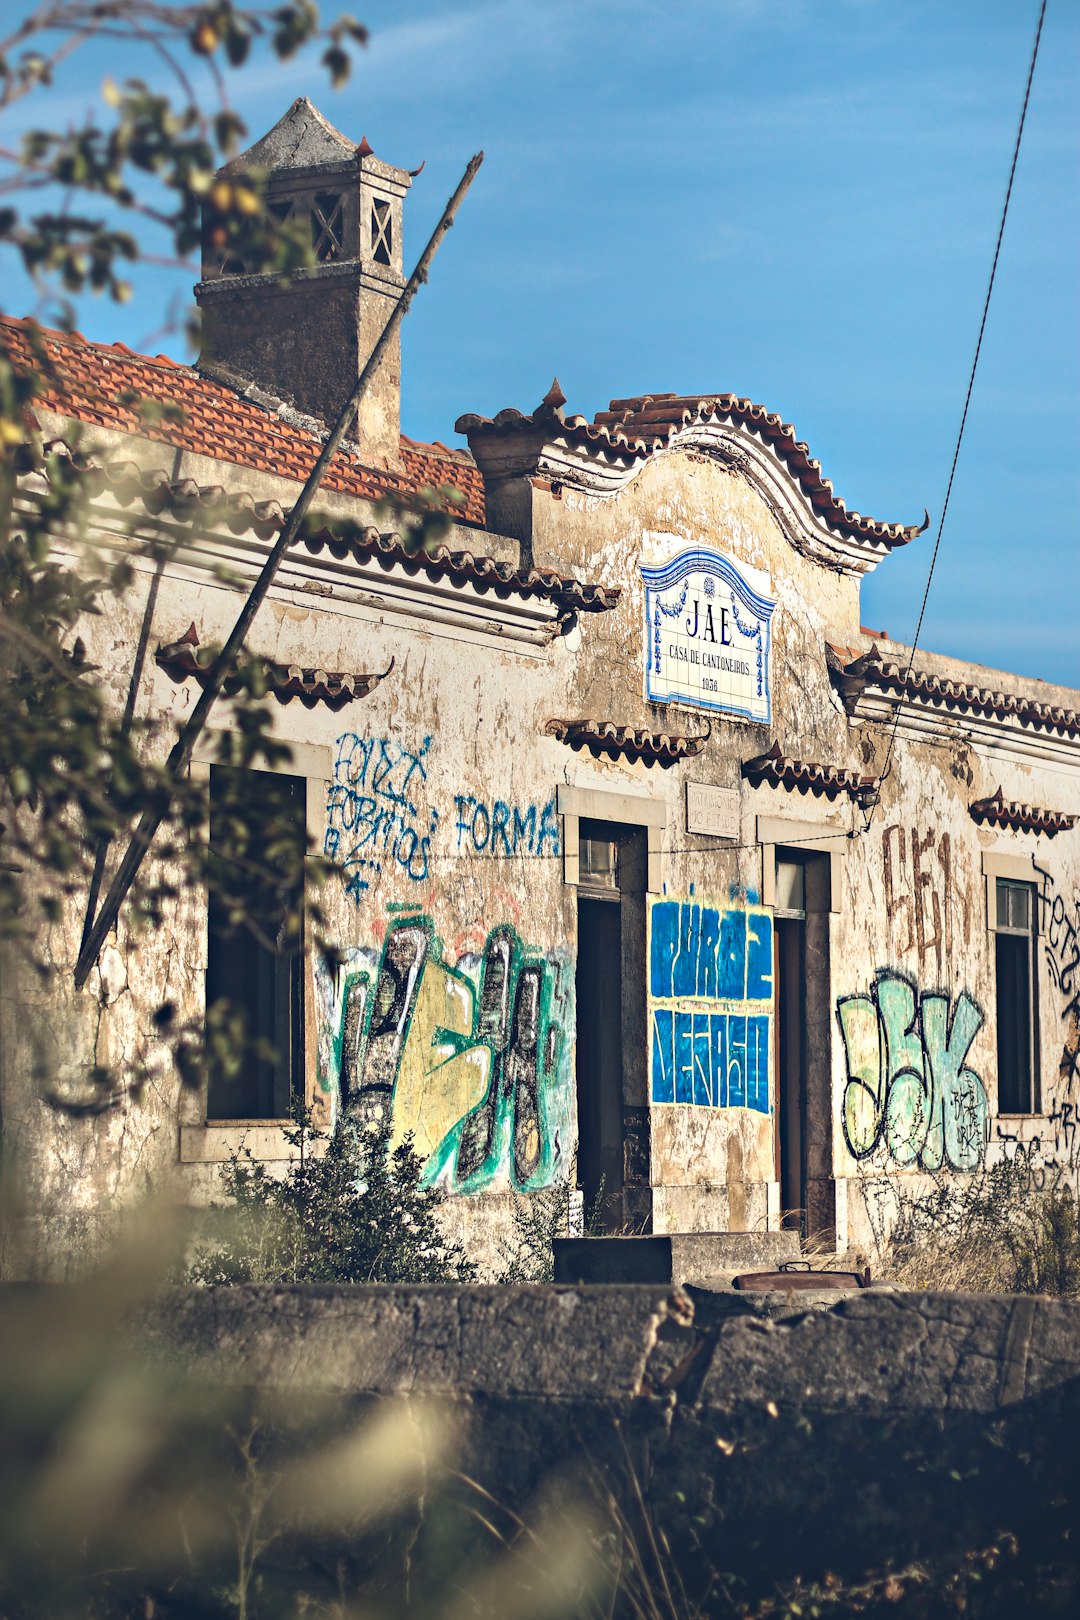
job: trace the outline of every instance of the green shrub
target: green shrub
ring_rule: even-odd
[[[210,1233],[200,1244],[188,1269],[188,1281],[200,1284],[407,1283],[474,1280],[474,1268],[459,1245],[447,1239],[437,1216],[445,1195],[420,1183],[423,1164],[409,1137],[392,1150],[387,1127],[363,1132],[346,1119],[330,1135],[313,1126],[308,1110],[299,1110],[295,1126],[284,1135],[296,1154],[282,1179],[275,1176],[244,1147],[230,1155],[223,1181],[231,1205],[218,1213]]]

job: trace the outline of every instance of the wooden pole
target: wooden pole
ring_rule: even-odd
[[[178,782],[190,762],[192,751],[241,649],[256,615],[269,592],[286,552],[295,540],[325,473],[350,427],[367,386],[421,284],[427,280],[429,268],[442,239],[454,223],[456,214],[484,158],[480,151],[470,161],[401,294],[252,589],[227,640],[209,672],[200,697],[169,756],[166,767],[169,778]],[[100,909],[85,937],[75,969],[75,986],[80,989],[84,985],[168,809],[169,803],[142,812]]]

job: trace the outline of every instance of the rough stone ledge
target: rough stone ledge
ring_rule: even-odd
[[[635,1285],[470,1287],[406,1286],[184,1289],[165,1297],[145,1318],[149,1337],[195,1358],[208,1377],[259,1387],[361,1395],[418,1394],[615,1402],[660,1393],[722,1411],[777,1403],[828,1411],[991,1413],[1080,1379],[1080,1303],[1029,1296],[865,1293],[836,1295],[828,1310],[812,1308],[792,1293],[787,1300]]]
[[[434,1404],[453,1439],[440,1490],[469,1479],[519,1514],[549,1487],[601,1502],[617,1499],[631,1524],[644,1508],[662,1531],[688,1591],[705,1591],[718,1570],[745,1582],[748,1595],[769,1593],[777,1582],[835,1574],[853,1579],[915,1560],[949,1572],[963,1568],[970,1552],[1013,1537],[1018,1557],[969,1611],[976,1620],[1015,1620],[1023,1613],[1074,1615],[1080,1611],[1076,1454],[1080,1448],[1080,1303],[1022,1296],[845,1293],[828,1310],[805,1309],[805,1300],[653,1286],[183,1288],[141,1307],[130,1329],[133,1343],[170,1359],[214,1400],[231,1389],[263,1406],[272,1427],[354,1421],[391,1396],[418,1417]],[[0,1288],[0,1345],[17,1338],[26,1289]],[[421,1503],[407,1532],[422,1535]]]

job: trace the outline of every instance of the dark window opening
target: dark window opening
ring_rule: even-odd
[[[1021,1114],[1036,1112],[1037,1105],[1035,1080],[1037,1047],[1035,921],[1035,892],[1033,884],[998,879],[996,883],[996,994],[998,1069],[998,1113]]]
[[[832,1062],[830,1006],[830,942],[831,868],[829,856],[818,851],[778,849],[776,853],[774,911],[774,1100],[776,1175],[779,1182],[782,1225],[798,1228],[804,1235],[831,1230],[834,1218],[828,1204],[832,1173]]]
[[[337,194],[316,194],[311,217],[312,244],[316,260],[321,263],[333,262],[342,257],[344,232],[343,212],[344,198]]]
[[[215,766],[210,774],[210,861],[214,887],[209,904],[206,1006],[222,1000],[244,1019],[245,1041],[239,1059],[228,1064],[211,1059],[206,1116],[211,1120],[288,1118],[294,1097],[303,1095],[303,987],[302,914],[306,782],[301,777]]]
[[[373,202],[371,218],[371,237],[373,257],[377,262],[389,267],[392,263],[392,228],[391,206],[388,201],[376,198]]]

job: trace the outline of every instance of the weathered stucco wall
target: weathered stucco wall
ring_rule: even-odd
[[[333,979],[312,966],[308,988],[308,1094],[323,1119],[390,1110],[395,1139],[412,1130],[431,1179],[450,1192],[477,1255],[493,1261],[517,1195],[573,1186],[577,1178],[576,1035],[595,1010],[576,998],[577,892],[567,877],[561,789],[621,797],[620,819],[660,828],[644,918],[644,1037],[626,1058],[626,1181],[648,1195],[633,1206],[659,1230],[749,1229],[779,1220],[773,922],[765,864],[784,835],[759,824],[791,822],[791,845],[831,850],[832,894],[807,935],[817,993],[806,1038],[806,1195],[813,1225],[864,1246],[889,1223],[897,1183],[1022,1153],[1044,1173],[1075,1165],[1080,862],[1075,831],[1057,837],[976,827],[967,805],[1001,787],[1005,797],[1064,810],[1077,803],[1077,766],[982,743],[955,727],[915,738],[902,731],[869,828],[853,800],[748,783],[739,768],[775,741],[796,758],[874,775],[884,766],[888,726],[850,720],[828,676],[826,642],[862,651],[857,581],[798,553],[759,490],[742,474],[691,452],[658,454],[612,499],[528,487],[533,559],[623,590],[617,610],[524,633],[509,602],[462,585],[437,598],[423,578],[296,555],[258,618],[251,649],[281,663],[355,672],[392,670],[368,697],[337,710],[273,705],[275,734],[296,745],[313,836],[343,868],[327,902],[345,966]],[[36,1067],[74,1095],[92,1063],[115,1065],[154,1044],[152,1010],[164,999],[198,1013],[206,951],[203,900],[184,893],[170,928],[133,940],[124,923],[83,996],[39,985],[20,963],[5,963],[0,993],[5,1151],[21,1167],[38,1239],[61,1267],[98,1214],[171,1180],[196,1199],[210,1198],[237,1129],[205,1125],[203,1105],[166,1070],[137,1098],[121,1092],[100,1115],[58,1114],[40,1100]],[[667,769],[575,751],[544,731],[551,717],[589,718],[700,737],[708,717],[685,706],[645,703],[642,568],[697,545],[767,574],[774,597],[771,724],[715,716],[704,751]],[[1006,1120],[997,1109],[994,938],[988,923],[984,853],[1028,859],[1039,890],[1038,1003],[1041,1091],[1035,1114]],[[215,559],[251,571],[263,548],[208,525],[163,579],[149,645],[175,640],[194,621],[202,644],[222,640],[237,610],[237,594],[209,574]],[[149,580],[142,571],[127,601],[84,635],[118,705],[123,701]],[[169,473],[288,502],[294,487],[262,473],[183,455]],[[738,793],[737,839],[687,832],[687,781]],[[181,719],[193,701],[193,683],[172,682],[149,658],[139,696],[140,712]],[[993,687],[1076,708],[1078,695],[994,674]],[[49,940],[57,964],[73,963],[82,919],[75,907]],[[515,540],[464,531],[452,542],[516,560]],[[248,1137],[262,1157],[285,1158],[281,1132],[261,1124]],[[96,524],[119,535],[131,516],[99,499]],[[981,672],[919,654],[939,674],[979,681]],[[363,520],[370,514],[332,495],[325,508]],[[144,464],[159,465],[160,447],[141,446]],[[129,458],[136,441],[112,436]]]

